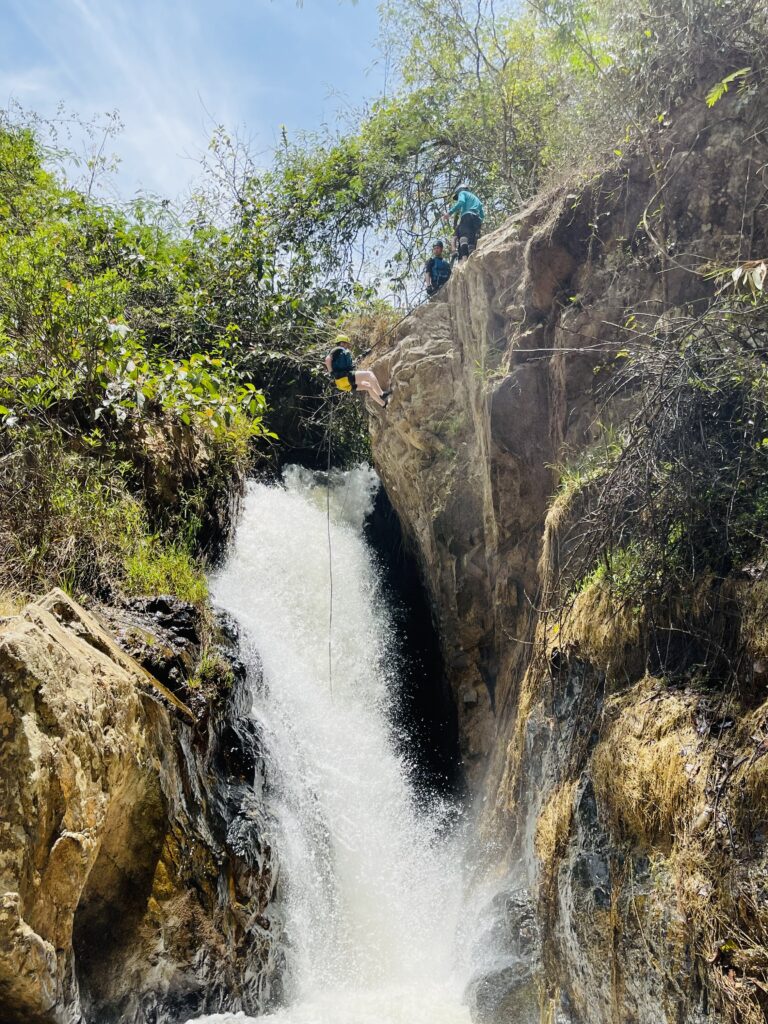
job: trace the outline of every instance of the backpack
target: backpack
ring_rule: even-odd
[[[351,353],[348,349],[341,347],[335,347],[331,354],[331,368],[334,378],[338,377],[342,377],[353,371],[355,364]]]

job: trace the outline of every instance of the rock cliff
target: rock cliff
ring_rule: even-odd
[[[695,98],[664,119],[639,153],[590,183],[543,198],[485,239],[440,293],[401,324],[388,348],[374,349],[370,365],[394,393],[386,414],[371,418],[375,464],[418,557],[439,628],[447,670],[459,707],[462,753],[473,791],[479,799],[490,865],[503,881],[489,911],[498,962],[474,981],[470,1000],[481,1019],[538,1022],[540,998],[548,1019],[588,1022],[723,1019],[760,1020],[768,978],[758,955],[766,924],[762,910],[764,843],[746,854],[729,843],[726,826],[711,820],[719,798],[712,794],[712,759],[721,755],[726,773],[765,708],[730,708],[738,735],[726,756],[716,729],[717,710],[702,696],[666,689],[662,673],[644,663],[639,627],[594,601],[575,610],[568,635],[555,642],[543,625],[558,539],[557,507],[552,508],[561,466],[596,439],[600,423],[622,418],[622,403],[601,404],[597,386],[623,339],[627,314],[656,316],[705,301],[714,288],[702,272],[706,264],[764,256],[768,250],[765,111],[733,97],[712,110]],[[721,884],[707,867],[706,844],[686,842],[699,829],[725,857],[718,861],[735,894],[716,929],[704,926],[692,892],[705,904]],[[752,948],[751,966],[736,967],[722,951],[737,932],[736,946]],[[680,782],[674,798],[658,791],[659,777]],[[734,909],[741,897],[754,909]]]
[[[58,590],[0,624],[0,737],[0,893],[0,1003],[4,1024],[58,1024],[88,1020],[132,1022],[177,1020],[209,1009],[262,1009],[276,993],[277,950],[270,901],[276,879],[258,787],[260,768],[258,742],[247,719],[248,702],[241,671],[233,660],[231,688],[204,716],[197,715],[120,648],[100,621]],[[151,647],[150,627],[142,635]]]

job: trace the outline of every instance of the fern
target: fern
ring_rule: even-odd
[[[706,102],[708,107],[712,107],[728,92],[729,86],[738,80],[746,77],[752,71],[751,67],[746,67],[733,72],[720,81],[715,84],[706,95]]]

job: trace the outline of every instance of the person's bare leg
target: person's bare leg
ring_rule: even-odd
[[[377,404],[382,407],[386,407],[386,403],[382,397],[374,390],[372,384],[368,381],[359,379],[359,372],[356,376],[356,385],[357,389],[363,391]]]
[[[374,373],[369,370],[359,370],[355,372],[355,382],[358,387],[370,388],[372,392],[379,396],[383,395],[383,391]]]

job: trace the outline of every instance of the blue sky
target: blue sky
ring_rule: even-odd
[[[173,198],[184,192],[196,173],[195,159],[204,149],[216,123],[248,132],[255,152],[268,155],[285,123],[290,133],[334,123],[351,108],[383,91],[384,71],[376,50],[377,16],[375,0],[305,0],[302,7],[288,0],[0,0],[0,108],[12,100],[49,117],[63,100],[69,110],[88,118],[117,109],[126,128],[113,147],[121,161],[115,185],[125,199],[142,188]]]

